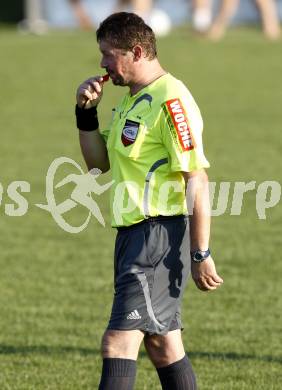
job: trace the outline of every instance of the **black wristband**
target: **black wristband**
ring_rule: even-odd
[[[99,127],[98,116],[96,107],[92,107],[89,109],[80,108],[76,103],[75,112],[76,118],[77,128],[83,131],[93,131],[98,129]]]

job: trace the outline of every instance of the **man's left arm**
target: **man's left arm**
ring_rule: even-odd
[[[209,193],[208,176],[204,169],[200,169],[192,172],[182,172],[186,183],[187,205],[189,214],[190,226],[191,252],[200,251],[207,251],[209,248],[210,226],[210,208]],[[192,277],[197,287],[201,290],[205,291],[214,290],[223,283],[223,279],[217,274],[214,262],[210,254],[206,259],[200,262],[191,261],[191,269]]]

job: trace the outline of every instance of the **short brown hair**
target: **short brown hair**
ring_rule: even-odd
[[[155,35],[153,31],[144,21],[141,17],[133,13],[119,12],[120,13],[115,13],[106,18],[100,25],[96,33],[97,41],[106,40],[114,47],[118,49],[123,49],[127,51],[132,50],[134,46],[139,45],[143,48],[146,56],[150,60],[154,59],[157,56],[156,41]]]

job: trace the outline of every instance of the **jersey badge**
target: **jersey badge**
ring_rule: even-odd
[[[124,127],[122,131],[121,139],[124,146],[128,146],[134,143],[137,137],[140,123],[130,120],[127,119],[125,123]]]

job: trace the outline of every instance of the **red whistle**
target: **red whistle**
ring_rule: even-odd
[[[107,74],[103,76],[102,77],[103,80],[101,81],[106,82],[109,80],[109,74]]]

